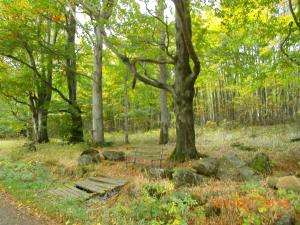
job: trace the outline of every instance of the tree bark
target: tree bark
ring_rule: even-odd
[[[128,116],[129,106],[128,93],[127,88],[128,74],[126,74],[124,80],[124,110],[125,114],[124,119],[124,140],[125,144],[129,144],[129,136],[128,132],[129,128],[128,124],[129,126]]]
[[[47,111],[47,109],[40,108],[38,111],[38,123],[37,138],[37,142],[40,143],[45,143],[49,142],[49,139],[47,129],[48,109]]]
[[[68,85],[69,103],[70,109],[69,111],[71,115],[71,122],[70,135],[69,142],[72,143],[83,142],[83,125],[80,107],[77,102],[77,87],[76,64],[75,40],[76,30],[76,21],[73,14],[71,10],[75,11],[75,9],[71,9],[68,13],[68,19],[66,29],[67,33],[66,60],[66,74]]]
[[[196,149],[195,142],[194,114],[193,110],[194,88],[194,84],[198,74],[192,71],[190,64],[190,57],[192,57],[187,43],[191,41],[191,22],[189,5],[189,1],[174,1],[176,8],[175,28],[176,32],[176,53],[175,76],[175,81],[173,97],[174,101],[176,118],[176,147],[170,158],[179,161],[184,161],[198,158],[199,154]],[[184,32],[188,32],[188,34],[184,34]]]
[[[168,128],[169,126],[169,118],[167,104],[167,94],[166,90],[162,89],[160,89],[160,106],[161,110],[160,115],[160,133],[159,144],[167,144],[169,140]],[[165,64],[161,64],[159,65],[160,75],[160,81],[164,84],[168,83],[167,82],[167,68]],[[160,0],[158,1],[157,10],[157,15],[160,19],[164,20],[165,1],[164,0]],[[164,29],[164,27],[162,27],[160,33],[160,49],[163,50],[165,45],[166,39],[166,35]],[[164,56],[163,55],[159,58],[164,61]]]
[[[93,142],[96,144],[103,145],[105,141],[104,138],[104,133],[103,112],[103,108],[102,85],[102,62],[103,54],[102,56],[103,48],[103,37],[101,33],[103,29],[103,24],[99,23],[100,19],[101,19],[99,14],[97,18],[98,23],[95,27],[94,29],[95,33],[96,41],[94,45],[94,69],[93,90],[93,94],[92,117],[92,121],[93,133],[92,131],[93,137]]]

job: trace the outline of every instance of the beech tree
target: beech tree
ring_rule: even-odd
[[[165,90],[171,94],[173,98],[175,108],[176,120],[176,146],[171,158],[175,160],[183,161],[198,158],[199,154],[196,149],[195,142],[194,114],[193,111],[194,87],[195,82],[200,72],[200,62],[199,60],[192,42],[191,9],[190,1],[178,0],[173,0],[176,9],[175,16],[175,28],[176,50],[175,55],[172,55],[169,50],[169,41],[163,48],[169,58],[165,60],[139,57],[130,57],[124,54],[109,41],[106,34],[103,32],[106,38],[106,44],[122,61],[125,64],[129,67],[134,77],[134,84],[136,79],[148,85]],[[168,64],[174,66],[175,74],[175,81],[173,85],[166,84],[154,78],[148,76],[147,71],[143,74],[138,67],[140,63],[147,63],[159,65],[164,65]],[[165,25],[167,36],[169,31],[166,22],[156,17],[158,19]],[[193,66],[190,65],[192,61]]]

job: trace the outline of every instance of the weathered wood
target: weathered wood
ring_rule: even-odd
[[[122,186],[126,184],[127,182],[126,180],[118,179],[107,177],[92,177],[88,179],[90,180],[103,183],[107,183],[115,185],[120,185]]]
[[[62,187],[54,190],[50,190],[49,193],[50,194],[66,198],[74,198],[78,199],[87,200],[91,198],[96,195],[103,195],[118,189],[126,184],[128,182],[124,179],[107,176],[101,175],[103,176],[87,178],[89,179],[80,182],[73,185],[65,185]]]
[[[66,185],[68,186],[65,186],[67,191],[68,191],[79,197],[82,197],[86,199],[87,198],[91,197],[93,195],[92,193],[88,193],[75,187],[71,185]]]
[[[103,194],[108,190],[110,189],[101,188],[92,184],[89,183],[85,181],[86,182],[77,183],[76,186],[77,187],[86,191],[95,193],[99,194]]]

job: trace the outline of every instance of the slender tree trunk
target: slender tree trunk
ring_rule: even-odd
[[[40,143],[45,143],[49,142],[49,139],[47,129],[48,109],[43,109],[43,107],[39,109],[38,110],[38,123],[37,138],[37,142]]]
[[[103,25],[101,23],[97,25],[96,24],[95,30],[96,42],[94,48],[94,68],[93,91],[93,100],[92,113],[93,141],[96,145],[97,144],[103,145],[105,141],[104,139],[104,135],[103,112],[103,108],[102,85],[102,60],[103,54],[102,56],[103,46],[103,37],[101,33],[102,29],[103,29]],[[100,20],[100,18],[97,19]]]
[[[167,144],[169,139],[168,129],[169,123],[168,113],[167,102],[167,94],[166,90],[160,89],[160,106],[161,110],[160,117],[160,135],[159,144]],[[165,1],[163,0],[159,0],[158,3],[157,12],[157,16],[163,20],[164,20]],[[167,80],[167,69],[166,65],[162,64],[160,66],[159,64],[160,76],[160,81],[165,84],[166,84]],[[165,45],[166,39],[166,35],[164,29],[164,27],[162,27],[160,33],[160,47],[163,51]],[[162,61],[163,60],[163,56],[161,56]]]
[[[129,128],[128,113],[129,109],[129,103],[127,87],[128,75],[129,74],[126,74],[124,80],[124,107],[125,111],[124,122],[124,138],[125,144],[128,144],[129,142],[129,136],[128,132]]]
[[[70,137],[69,142],[72,143],[83,142],[83,125],[80,107],[77,102],[77,94],[76,59],[75,45],[76,25],[76,21],[71,11],[68,14],[68,21],[66,29],[67,37],[67,43],[66,70],[66,74],[68,85],[69,99],[71,119]],[[74,9],[71,10],[75,11]]]
[[[193,109],[194,87],[195,79],[197,78],[192,76],[193,72],[190,66],[190,57],[184,38],[184,31],[183,26],[187,26],[187,30],[191,33],[191,22],[189,5],[189,1],[183,1],[182,4],[183,9],[180,9],[182,14],[184,11],[185,15],[187,24],[183,25],[177,8],[176,11],[175,25],[176,33],[176,54],[175,77],[175,90],[173,95],[175,107],[176,121],[176,146],[174,151],[171,156],[171,159],[182,161],[198,158],[199,154],[196,149],[195,142],[194,114]],[[182,7],[179,4],[178,7]]]

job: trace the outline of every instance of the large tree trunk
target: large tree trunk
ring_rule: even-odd
[[[103,28],[103,26],[100,22],[100,24],[96,25],[95,30],[96,42],[94,48],[94,69],[93,90],[93,94],[92,117],[92,125],[93,129],[92,133],[93,137],[93,142],[96,144],[103,145],[105,140],[104,139],[104,132],[103,115],[103,111],[102,88],[102,60],[103,42],[103,38],[101,32]]]
[[[160,121],[160,133],[159,144],[167,144],[169,139],[168,131],[169,121],[168,115],[167,100],[167,94],[166,90],[162,89],[160,91],[160,106],[161,110]],[[167,82],[167,68],[165,64],[161,64],[160,66],[159,64],[160,74],[160,81],[164,84],[168,83]],[[163,20],[164,20],[165,0],[160,0],[158,1],[157,12],[157,16]],[[160,46],[161,50],[163,50],[165,45],[166,39],[165,29],[166,28],[162,27],[160,33]],[[162,55],[160,60],[164,60],[164,56]]]
[[[192,76],[193,72],[190,66],[190,56],[184,38],[184,25],[186,30],[191,33],[191,22],[189,5],[189,1],[183,1],[182,5],[181,12],[185,14],[186,23],[187,24],[183,25],[179,14],[178,9],[176,9],[176,17],[175,21],[176,31],[176,54],[175,77],[175,83],[173,96],[175,108],[176,120],[176,146],[174,151],[171,156],[171,159],[182,161],[198,158],[199,154],[196,149],[195,144],[194,112],[193,111],[194,85],[196,77]]]
[[[76,21],[71,11],[68,14],[68,23],[66,28],[67,38],[67,44],[66,67],[66,74],[68,85],[69,99],[71,119],[70,137],[69,142],[72,143],[83,142],[83,125],[80,107],[77,102],[77,92],[76,59],[75,45],[76,25]],[[74,11],[76,9],[71,9]]]

